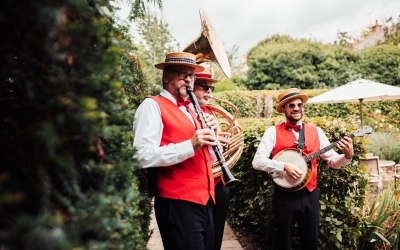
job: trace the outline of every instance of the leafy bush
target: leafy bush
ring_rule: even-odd
[[[267,89],[269,85],[278,85],[282,88],[296,87],[304,89],[322,88],[339,86],[351,80],[357,76],[355,64],[357,59],[357,55],[349,49],[344,47],[332,45],[325,45],[318,42],[302,39],[295,39],[285,36],[274,35],[262,41],[250,50],[248,57],[248,65],[249,67],[246,84],[249,89]]]
[[[135,172],[139,164],[133,159],[132,132],[133,106],[129,101],[122,83],[128,85],[127,75],[135,75],[130,80],[139,85],[144,84],[140,79],[141,67],[124,67],[135,62],[123,55],[130,43],[115,24],[110,16],[112,8],[107,1],[40,1],[25,1],[23,9],[18,1],[1,1],[0,24],[7,34],[0,42],[0,76],[1,118],[0,129],[1,141],[0,184],[1,188],[0,201],[0,249],[144,249],[147,235],[145,209],[145,201],[140,194]]]
[[[346,83],[361,77],[396,86],[399,84],[400,48],[395,45],[381,45],[375,46],[359,51],[351,51],[348,47],[324,44],[315,41],[303,39],[295,39],[288,36],[274,35],[260,42],[253,48],[249,51],[247,63],[249,67],[246,84],[248,88],[253,90],[270,89],[282,88],[296,87],[304,89],[329,88],[340,86]]]
[[[358,52],[359,56],[357,63],[358,69],[357,71],[365,78],[373,80],[387,84],[398,86],[400,81],[399,69],[400,65],[400,50],[399,46],[391,45],[380,45],[367,48]]]
[[[242,79],[234,75],[232,78],[224,78],[221,80],[216,84],[215,85],[215,89],[214,93],[218,92],[229,91],[235,91],[243,89],[244,91],[245,87],[243,87]]]
[[[240,117],[244,117],[248,118],[253,117],[265,117],[276,116],[280,114],[275,109],[277,103],[277,99],[279,94],[282,90],[252,90],[254,91],[234,90],[236,91],[232,91],[218,92],[213,94],[217,97],[232,102],[238,108],[240,112]],[[311,97],[320,94],[326,90],[303,90],[303,92]],[[272,105],[271,110],[267,110],[269,104],[268,102],[268,98],[272,98]],[[229,110],[229,106],[222,104],[220,105],[228,110]]]
[[[365,174],[362,169],[357,168],[358,164],[358,156],[365,153],[363,146],[364,138],[354,138],[355,156],[351,166],[346,166],[339,170],[328,169],[325,163],[319,162],[319,170],[318,185],[321,190],[321,222],[319,247],[329,249],[345,249],[354,248],[360,235],[359,226],[361,222],[359,218],[363,204],[366,183]],[[261,171],[257,171],[252,168],[252,160],[265,130],[269,126],[283,121],[283,117],[268,119],[240,119],[240,124],[244,127],[245,145],[242,156],[233,170],[235,177],[241,181],[232,188],[232,197],[230,205],[230,210],[233,226],[247,229],[259,239],[265,249],[272,249],[275,233],[272,221],[272,202],[273,184],[267,173]],[[346,134],[358,127],[357,120],[347,120],[319,118],[306,119],[306,123],[312,123],[322,128],[332,142],[338,140],[342,134]]]
[[[400,234],[400,205],[396,199],[392,185],[391,185],[381,193],[375,194],[377,193],[369,191],[368,199],[366,205],[363,209],[362,223],[360,228],[361,236],[359,243],[359,249],[398,249],[400,240],[399,238]]]
[[[229,101],[236,105],[240,112],[240,117],[246,118],[255,117],[273,117],[281,115],[275,109],[277,102],[278,95],[283,90],[258,90],[254,91],[230,91],[214,93],[216,97]],[[368,125],[374,128],[375,131],[399,132],[400,124],[400,100],[392,101],[368,102],[363,103],[364,125]],[[340,103],[338,104],[308,104],[305,113],[308,117],[339,117],[346,120],[347,118],[360,120],[359,103]],[[315,89],[311,90],[300,90],[311,98],[328,90],[325,89]],[[272,113],[267,111],[268,103],[268,98],[272,98]],[[223,107],[229,110],[229,106],[221,105]]]
[[[382,159],[392,160],[396,162],[400,162],[400,137],[398,133],[387,133],[377,132],[368,136],[368,140],[370,143],[366,145],[366,148],[375,155],[380,157]]]

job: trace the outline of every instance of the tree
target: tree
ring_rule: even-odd
[[[350,46],[354,39],[349,33],[344,31],[345,32],[338,31],[337,33],[337,37],[338,41],[335,41],[335,44],[346,47]]]
[[[133,249],[144,248],[147,230],[143,230],[143,215],[141,207],[141,197],[135,175],[138,164],[132,157],[133,153],[131,128],[134,104],[126,94],[130,86],[143,84],[141,67],[129,67],[135,65],[135,58],[128,57],[131,47],[126,35],[114,22],[112,16],[113,8],[108,1],[48,1],[42,0],[25,2],[22,8],[18,1],[6,0],[0,3],[0,26],[6,35],[0,42],[0,100],[2,104],[0,110],[0,133],[1,137],[0,184],[2,191],[0,195],[0,249]]]
[[[238,55],[239,49],[238,45],[233,45],[231,49],[227,51],[227,55],[232,75],[231,78],[227,78],[220,67],[214,63],[208,63],[207,67],[214,68],[214,78],[219,80],[218,84],[214,85],[216,86],[215,92],[237,90],[246,89],[244,82],[245,82],[246,78],[246,66],[244,60],[242,60],[242,56]]]
[[[385,34],[385,40],[384,44],[393,45],[399,45],[400,43],[400,15],[399,15],[396,20],[392,17],[388,18],[385,22],[384,26]]]
[[[379,45],[362,50],[359,53],[359,59],[357,62],[358,71],[362,77],[384,83],[396,86],[400,86],[400,49],[398,46],[390,45]]]
[[[125,1],[131,6],[129,15],[129,19],[132,21],[139,20],[145,17],[148,10],[148,9],[144,0],[122,0]],[[158,6],[159,9],[162,9],[163,5],[162,4],[162,0],[145,0],[148,2],[146,3],[151,3]]]
[[[136,26],[142,42],[142,46],[136,51],[142,60],[143,69],[147,80],[151,85],[152,93],[154,94],[158,94],[162,87],[161,75],[161,71],[155,68],[154,65],[164,61],[165,55],[170,52],[176,51],[179,46],[169,29],[169,25],[162,20],[154,13],[150,11],[146,11],[142,19],[138,20]],[[139,38],[135,40],[138,42]]]
[[[283,36],[275,35],[261,42],[249,52],[248,63],[249,67],[247,85],[249,89],[270,89],[294,87],[305,89],[331,87],[343,84],[354,74],[354,70],[348,65],[352,65],[356,57],[351,51],[346,48],[339,46],[329,46],[320,43],[302,39],[296,40],[288,36]]]

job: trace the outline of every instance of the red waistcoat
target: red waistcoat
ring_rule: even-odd
[[[212,174],[212,167],[209,153],[207,147],[205,147],[195,152],[194,156],[178,164],[166,167],[160,167],[156,168],[157,188],[157,195],[161,197],[174,199],[185,200],[204,205],[206,205],[210,197],[215,201],[214,196],[214,182]],[[171,143],[178,143],[192,138],[196,130],[192,122],[175,104],[166,98],[161,96],[152,96],[151,98],[155,100],[160,107],[163,126],[163,131],[160,146],[167,145]],[[197,127],[201,124],[196,120]]]
[[[282,150],[290,148],[297,148],[297,144],[293,143],[297,141],[295,136],[291,130],[286,129],[285,123],[281,123],[283,124],[276,125],[276,144],[272,152],[272,157]],[[309,154],[318,151],[320,148],[320,143],[316,127],[308,124],[304,124],[305,128],[304,127],[305,137],[305,142],[304,153],[308,155]],[[313,173],[312,177],[310,181],[306,187],[311,192],[316,188],[317,184],[317,162],[314,158],[311,163],[312,165]]]

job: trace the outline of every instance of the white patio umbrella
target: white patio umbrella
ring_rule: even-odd
[[[363,79],[358,79],[354,81],[341,86],[337,88],[333,89],[315,97],[309,99],[307,103],[313,103],[317,104],[326,103],[340,103],[355,102],[359,102],[360,106],[361,122],[361,127],[363,124],[363,120],[362,103],[366,101],[372,101],[391,100],[400,99],[400,87],[397,87],[385,84]]]

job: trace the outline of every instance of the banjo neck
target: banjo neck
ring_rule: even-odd
[[[308,155],[304,157],[305,162],[308,162],[330,150],[338,145],[339,141],[335,141],[337,142],[332,143],[329,145],[320,150]],[[354,138],[354,134],[352,134],[349,136],[352,140]]]

